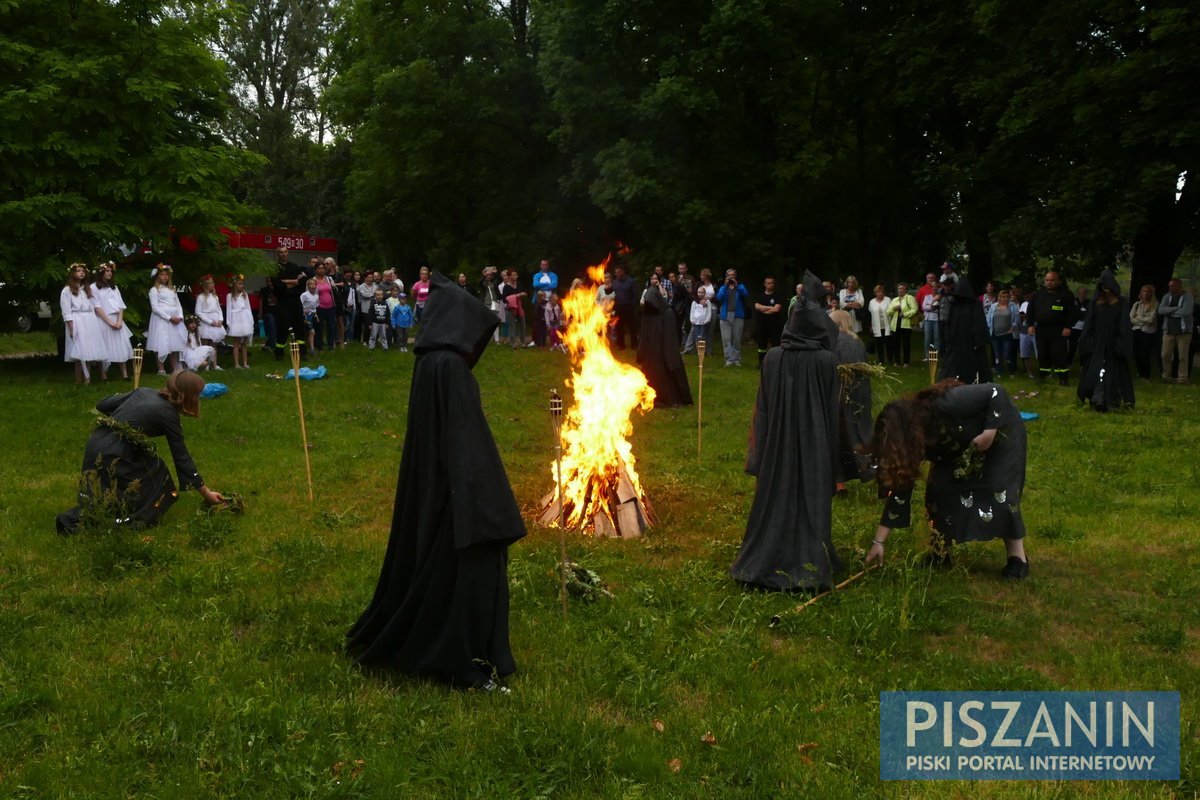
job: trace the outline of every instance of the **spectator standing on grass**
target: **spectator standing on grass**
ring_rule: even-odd
[[[228,325],[235,369],[240,368],[248,369],[248,350],[253,333],[254,321],[249,295],[245,292],[244,276],[239,274],[232,276],[232,287],[226,298],[226,311],[225,316]]]
[[[394,323],[394,311],[400,305],[401,291],[394,283],[389,290],[385,291],[385,299],[388,305],[389,325],[389,344],[395,345],[397,339],[397,332]]]
[[[985,315],[991,342],[993,366],[1001,377],[1005,376],[1011,362],[1011,355],[1014,344],[1013,333],[1019,317],[1018,307],[1011,302],[1009,290],[999,290],[996,301],[986,310]]]
[[[420,324],[424,309],[430,289],[430,269],[426,266],[421,266],[419,273],[419,280],[413,284],[412,291],[412,297],[414,305],[414,324]]]
[[[639,296],[635,280],[628,275],[624,266],[619,264],[614,269],[613,289],[615,294],[615,303],[614,310],[616,318],[615,335],[616,349],[621,350],[625,349],[626,337],[628,333],[632,348],[636,350],[639,342],[637,314]]]
[[[115,266],[112,261],[98,266],[94,274],[93,291],[93,302],[96,313],[100,320],[101,339],[105,352],[102,368],[102,379],[107,381],[107,364],[117,364],[123,380],[128,377],[126,364],[133,356],[130,340],[131,333],[123,318],[126,307],[119,289],[113,281]]]
[[[363,343],[366,344],[373,324],[372,311],[371,307],[375,296],[376,286],[373,272],[369,270],[364,274],[364,281],[356,286],[356,290],[359,306],[359,317],[362,329],[361,334]]]
[[[1035,330],[1030,322],[1028,314],[1029,302],[1027,299],[1018,304],[1020,332],[1018,338],[1018,354],[1024,366],[1028,378],[1033,379],[1037,378],[1036,363],[1038,357]]]
[[[684,354],[696,352],[697,341],[703,340],[706,352],[709,346],[708,336],[713,318],[713,308],[707,292],[699,291],[691,305],[689,314],[691,326],[683,350]]]
[[[940,351],[940,297],[938,293],[939,285],[936,273],[929,272],[926,276],[926,283],[917,291],[916,300],[923,317],[924,353],[923,361],[928,361],[929,350]]]
[[[339,341],[341,348],[345,348],[347,342],[354,339],[358,313],[357,283],[354,271],[347,267],[343,272],[342,281],[339,285],[339,304],[341,308],[338,319],[339,327]]]
[[[374,295],[371,301],[368,314],[371,324],[368,349],[373,351],[377,343],[381,344],[384,351],[388,350],[388,340],[390,324],[391,323],[387,301],[383,289],[377,287],[374,291]]]
[[[82,263],[75,263],[69,267],[67,280],[60,294],[60,309],[65,327],[64,361],[74,364],[75,384],[90,384],[89,362],[103,362],[107,355],[102,336],[101,323],[94,306],[94,298],[88,282],[88,270]]]
[[[782,333],[786,323],[786,319],[783,313],[785,307],[776,293],[776,281],[772,276],[764,279],[763,290],[753,299],[755,331],[758,359],[757,367],[761,369],[763,359],[770,348],[780,345]]]
[[[1077,318],[1072,327],[1068,345],[1068,364],[1073,364],[1078,350],[1080,336],[1083,330],[1084,322],[1093,299],[1089,296],[1088,287],[1080,285],[1076,291],[1076,302]]]
[[[276,310],[278,301],[272,286],[268,283],[258,290],[259,302],[258,317],[263,329],[264,341],[262,347],[264,351],[275,354],[276,360],[282,359],[282,353],[276,348],[277,326],[277,317]]]
[[[1043,380],[1051,376],[1057,377],[1060,385],[1068,385],[1070,334],[1078,315],[1077,305],[1073,294],[1062,282],[1058,272],[1050,271],[1044,276],[1043,287],[1033,294],[1026,312],[1026,319],[1032,327],[1036,340],[1039,368],[1038,379]]]
[[[289,248],[281,245],[276,252],[277,272],[270,280],[277,301],[274,307],[276,317],[275,360],[282,360],[290,338],[294,337],[302,342],[306,338],[304,334],[305,327],[300,296],[304,292],[307,280],[305,269],[289,260]]]
[[[325,262],[319,262],[316,268],[316,274],[313,279],[316,283],[316,290],[318,295],[316,347],[320,350],[333,350],[336,344],[337,317],[335,287],[332,275],[328,274]]]
[[[745,285],[738,282],[736,269],[728,269],[725,273],[725,281],[717,291],[716,301],[722,337],[725,366],[741,366],[741,346],[743,335],[744,322],[748,315],[749,294]]]
[[[502,334],[506,332],[505,327],[506,316],[504,302],[500,290],[498,270],[496,266],[488,266],[483,269],[478,288],[478,297],[485,306],[495,314],[500,322],[492,334],[494,342],[499,342]]]
[[[680,327],[680,341],[686,340],[690,325],[689,317],[691,304],[695,296],[696,289],[699,284],[697,278],[689,273],[688,265],[681,260],[677,266],[677,276],[673,304],[673,309]]]
[[[919,307],[915,298],[908,293],[908,283],[901,282],[897,286],[897,296],[891,300],[888,310],[889,322],[894,332],[893,347],[893,363],[900,363],[905,367],[910,366],[912,332],[917,322]]]
[[[408,353],[408,334],[413,325],[413,312],[407,301],[407,296],[403,293],[397,291],[397,304],[391,309],[390,318],[393,333],[400,352]]]
[[[187,330],[183,322],[184,314],[172,280],[172,269],[170,265],[160,264],[153,272],[154,283],[149,293],[151,316],[147,337],[146,349],[155,351],[159,375],[166,375],[165,364],[173,372],[181,368],[180,357],[187,344]]]
[[[537,291],[535,295],[531,328],[531,343],[536,347],[546,347],[546,333],[545,306],[547,301],[548,291]]]
[[[195,302],[195,315],[200,319],[199,334],[202,343],[213,348],[215,365],[216,346],[225,340],[226,334],[225,322],[222,314],[220,301],[215,290],[215,281],[211,275],[206,275],[201,278],[201,290]]]
[[[1157,311],[1158,303],[1154,287],[1150,283],[1141,287],[1138,298],[1131,307],[1129,312],[1135,363],[1138,375],[1142,379],[1149,380],[1151,376],[1152,355],[1155,351],[1155,341],[1157,330]]]
[[[525,339],[525,316],[524,300],[528,294],[517,287],[517,270],[507,269],[504,274],[504,283],[501,288],[502,296],[505,303],[508,320],[509,342],[513,349],[533,345],[532,340],[526,346]]]
[[[1189,293],[1184,291],[1181,280],[1177,277],[1169,280],[1167,291],[1158,305],[1158,313],[1162,326],[1162,347],[1161,351],[1162,373],[1164,382],[1188,383],[1190,352],[1189,347],[1193,333],[1194,297]],[[1172,360],[1178,358],[1178,373],[1176,378],[1172,378]]]
[[[307,280],[306,290],[301,294],[301,301],[307,353],[320,352],[315,347],[317,330],[320,325],[317,312],[318,310],[320,297],[317,291],[317,279],[314,277]]]
[[[851,275],[846,278],[844,287],[838,294],[839,308],[852,314],[854,331],[857,336],[863,331],[862,322],[866,312],[866,300],[855,276]]]
[[[548,294],[557,290],[558,286],[558,275],[550,270],[550,266],[549,259],[540,259],[538,271],[534,275],[532,281],[532,289],[535,299],[538,297],[538,293],[544,291]]]
[[[896,340],[892,326],[892,320],[888,313],[893,299],[888,297],[883,284],[877,284],[873,290],[873,296],[867,305],[867,312],[873,338],[875,354],[877,362],[883,365],[895,363],[894,344]]]

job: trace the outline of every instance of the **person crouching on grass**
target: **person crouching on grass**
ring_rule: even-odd
[[[1001,574],[1004,579],[1023,579],[1030,573],[1024,546],[1025,528],[1020,507],[1025,478],[1027,442],[1023,420],[1002,385],[990,383],[966,385],[951,378],[887,404],[876,419],[871,450],[878,462],[877,478],[882,492],[886,492],[885,507],[865,563],[882,562],[885,543],[893,528],[910,526],[912,493],[923,461],[930,461],[924,504],[934,534],[929,563],[949,565],[952,543],[1003,538],[1008,558]]]

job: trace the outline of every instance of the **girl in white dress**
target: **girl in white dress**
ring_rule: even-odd
[[[152,314],[148,331],[146,349],[154,351],[157,357],[158,375],[165,375],[164,361],[170,365],[172,373],[182,368],[178,356],[185,349],[187,341],[187,331],[183,323],[183,311],[173,285],[171,265],[160,264],[152,273],[155,282],[149,292],[150,305]]]
[[[211,275],[207,275],[201,278],[201,291],[196,299],[195,308],[195,315],[200,318],[199,333],[203,343],[214,347],[216,352],[216,345],[223,341],[226,335],[225,321],[222,315],[220,300],[215,290],[215,282]]]
[[[90,384],[90,375],[87,363],[105,361],[106,355],[101,339],[100,322],[95,312],[90,287],[87,282],[87,268],[81,262],[70,266],[67,282],[60,295],[60,307],[65,327],[64,362],[75,362],[75,383]]]
[[[254,318],[249,297],[244,288],[244,275],[239,274],[232,277],[232,288],[226,299],[226,318],[233,351],[234,367],[249,369],[248,352],[254,327]]]
[[[199,329],[202,323],[199,317],[195,315],[189,315],[186,319],[187,338],[183,355],[183,360],[189,370],[199,371],[206,367],[221,370],[216,364],[216,352],[214,346],[203,344],[200,336]]]
[[[107,363],[114,363],[118,365],[122,379],[128,379],[126,363],[134,356],[130,340],[131,333],[123,318],[123,313],[126,308],[119,289],[112,280],[115,267],[112,261],[98,266],[94,276],[93,293],[96,312],[100,322],[101,337],[106,353],[102,377],[107,381]]]

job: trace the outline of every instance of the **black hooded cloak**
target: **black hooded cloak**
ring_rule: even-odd
[[[1104,411],[1124,405],[1133,407],[1135,403],[1134,388],[1128,362],[1132,356],[1132,327],[1125,305],[1121,300],[1121,292],[1112,270],[1105,270],[1099,279],[1093,299],[1088,308],[1079,342],[1081,374],[1077,395],[1082,403],[1090,403],[1095,410]],[[1111,306],[1100,302],[1102,288],[1108,288],[1119,301]]]
[[[673,311],[657,287],[649,286],[643,294],[641,333],[636,360],[639,367],[656,394],[654,403],[655,407],[667,407],[692,404],[693,400],[680,351],[678,328]]]
[[[410,393],[407,429],[401,461],[390,538],[374,598],[348,634],[347,652],[358,662],[443,678],[464,686],[479,686],[494,676],[504,676],[516,671],[508,636],[507,546],[524,536],[525,528],[482,408],[477,384],[471,372],[500,320],[478,300],[435,271],[414,351],[417,356]]]
[[[939,364],[939,379],[955,378],[965,384],[989,382],[992,377],[989,353],[990,336],[982,306],[974,294],[969,279],[960,275],[956,280],[953,295],[942,302],[949,302],[948,318],[942,331],[943,350]]]
[[[872,392],[870,380],[866,375],[854,375],[845,379],[839,379],[840,390],[839,433],[839,482],[856,479],[866,481],[874,479],[875,471],[871,458],[864,450],[873,437]],[[861,339],[853,334],[839,332],[834,351],[839,364],[866,363],[867,351]]]
[[[842,565],[832,543],[832,499],[834,494],[838,445],[839,384],[833,347],[838,333],[821,302],[825,293],[818,280],[808,272],[805,278],[805,297],[796,301],[782,336],[782,346],[769,350],[763,361],[745,471],[758,479],[744,538],[730,574],[745,584],[776,590],[815,589],[832,585],[832,576]]]

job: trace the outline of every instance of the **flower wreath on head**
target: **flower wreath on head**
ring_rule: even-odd
[[[215,285],[215,280],[212,274],[211,273],[200,276],[198,281],[202,286],[205,282],[212,281]]]
[[[194,323],[198,325],[202,322],[197,314],[189,314],[184,317],[184,321],[185,325],[188,325]]]
[[[165,264],[160,262],[156,267],[152,269],[150,273],[152,278],[156,277],[159,272],[173,272],[173,269],[171,265]]]
[[[82,262],[75,262],[70,264],[68,268],[68,275],[71,275],[78,268],[82,268],[86,271],[88,270],[87,265]]]

